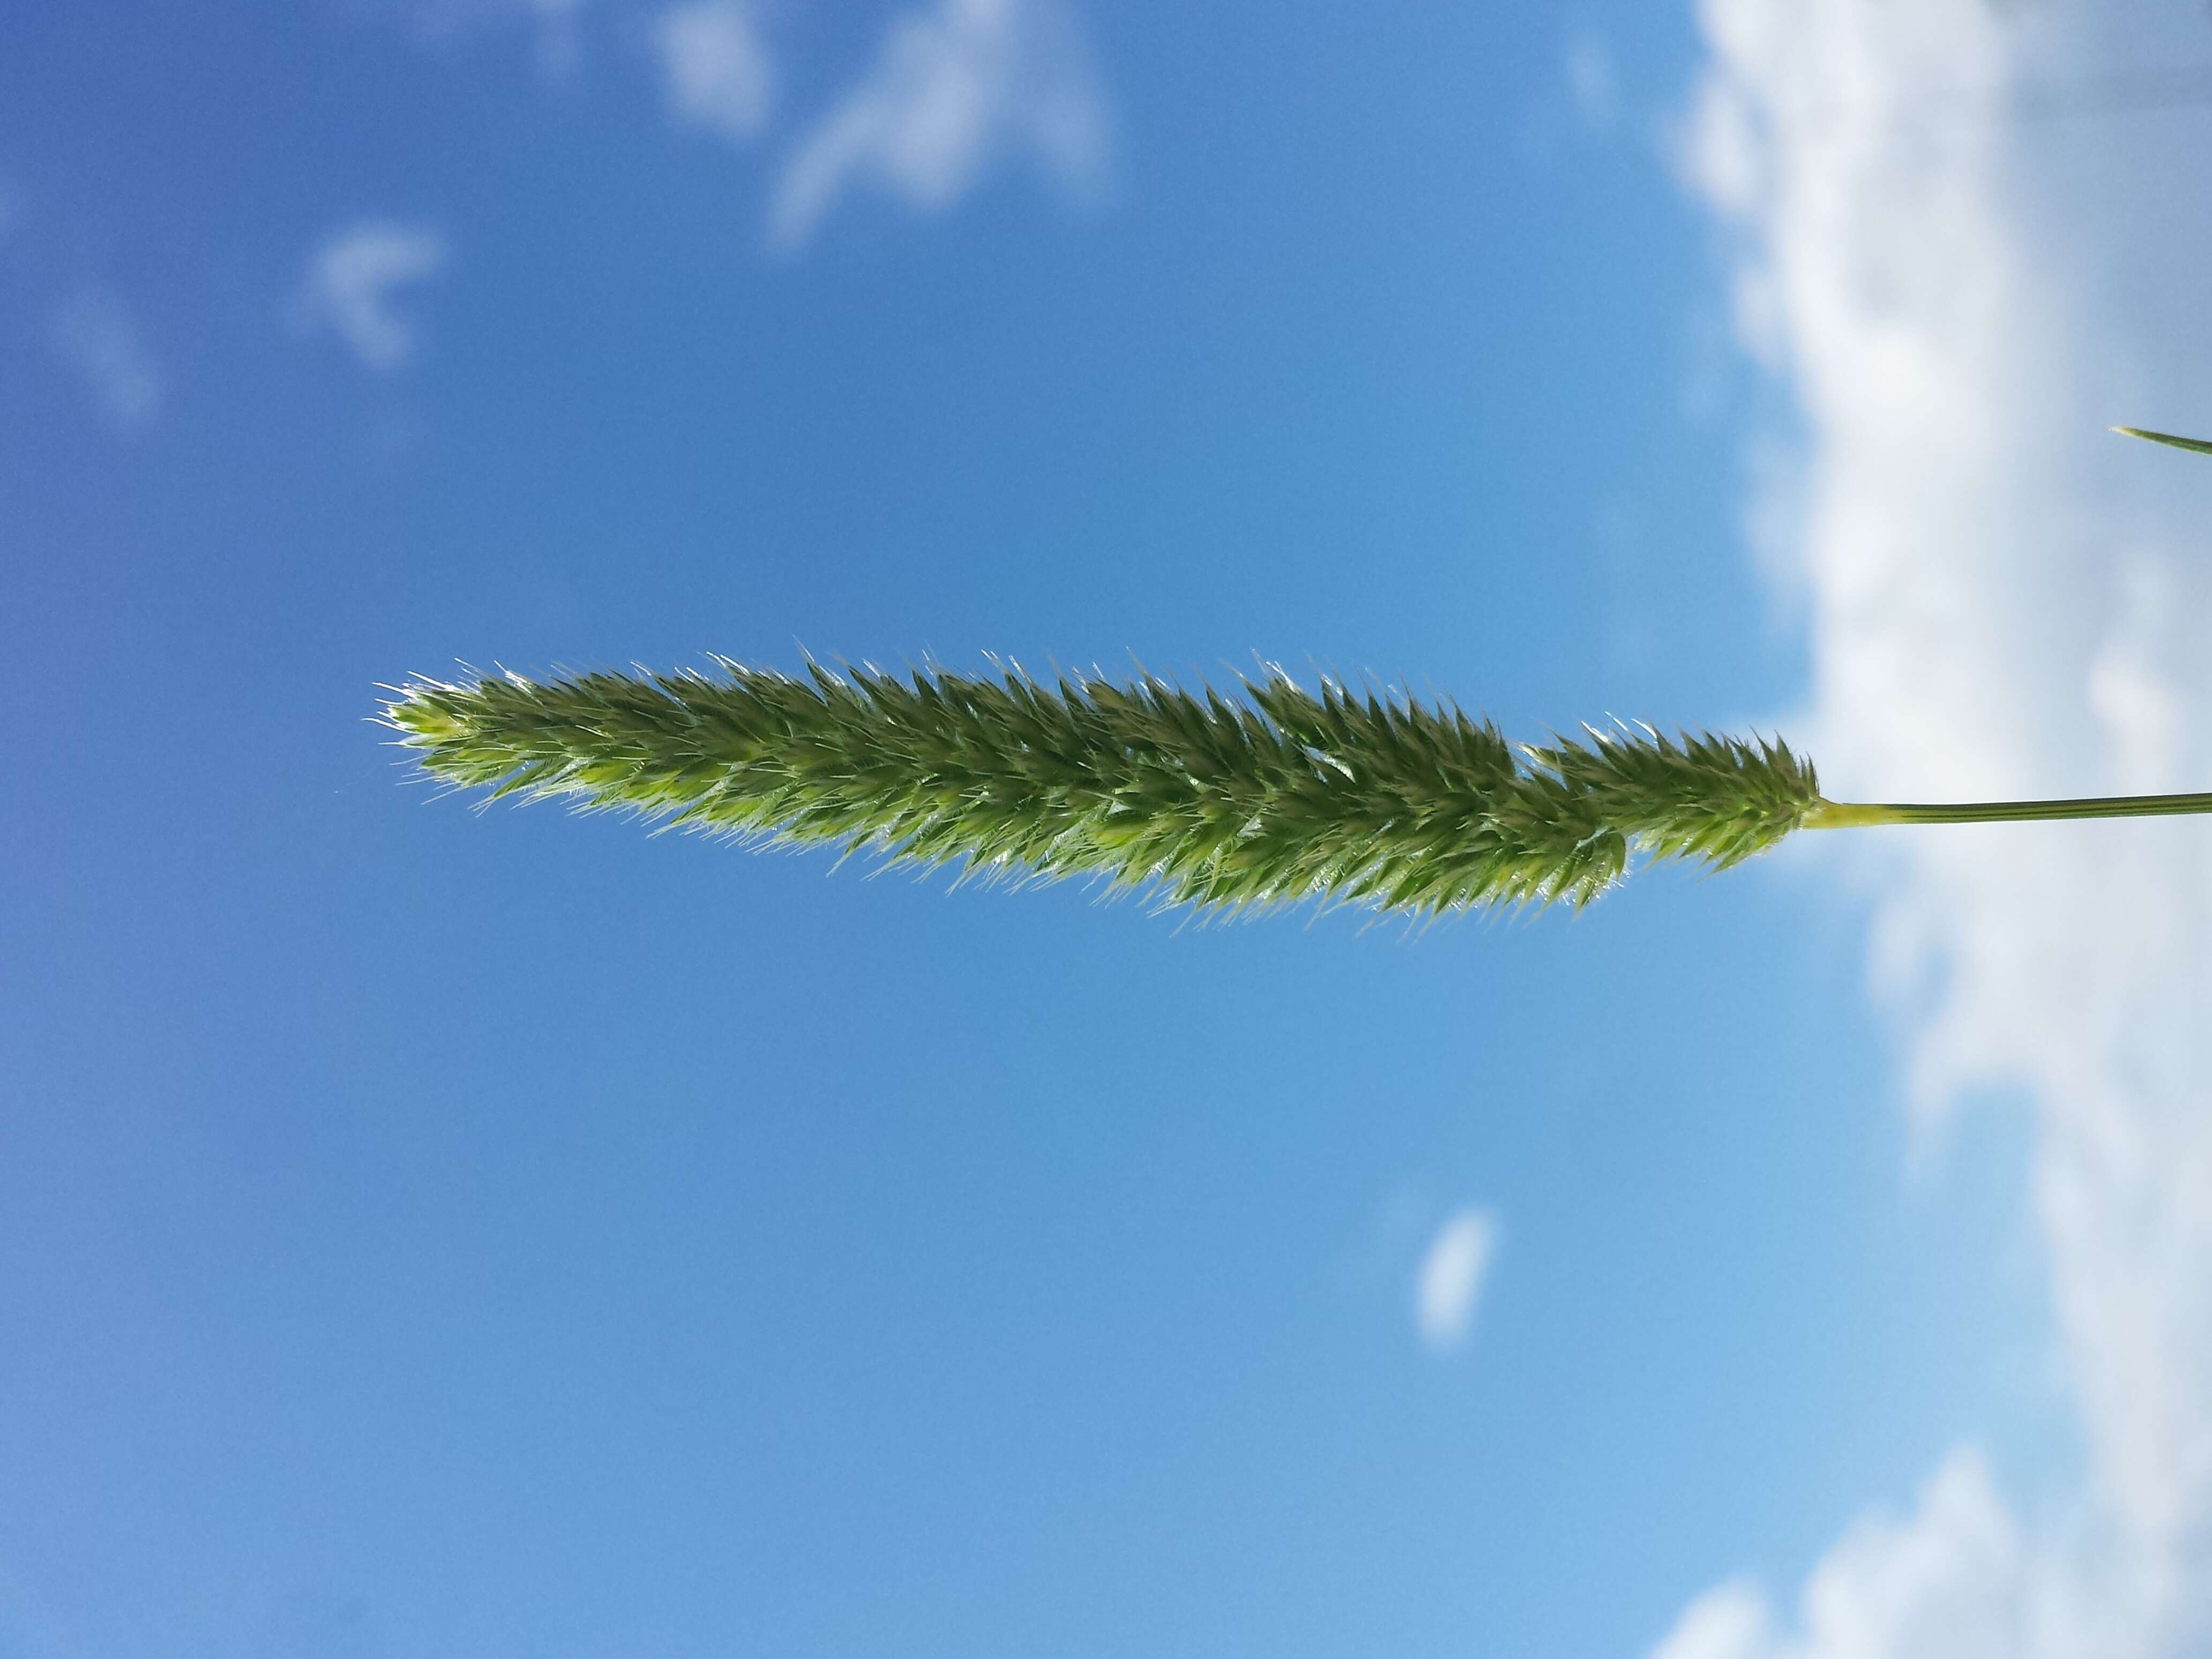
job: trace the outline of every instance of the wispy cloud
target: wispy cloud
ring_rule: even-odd
[[[584,9],[586,0],[530,0],[529,8],[538,21],[537,58],[540,72],[551,81],[562,81],[574,74],[583,55],[578,20]]]
[[[106,288],[88,286],[60,303],[52,313],[48,334],[50,344],[58,357],[76,371],[88,396],[102,414],[121,428],[143,426],[157,414],[163,395],[163,378],[133,315],[120,296]]]
[[[1704,0],[1699,20],[1712,56],[1687,146],[1697,185],[1729,228],[1741,337],[1795,403],[1796,459],[1756,510],[1771,560],[1808,605],[1814,679],[1803,729],[1838,798],[1916,799],[2149,790],[2212,772],[2212,586],[2202,502],[2212,474],[2104,434],[2106,421],[2203,424],[2212,339],[2171,277],[2212,253],[2212,210],[2185,155],[2144,134],[2124,169],[2052,166],[2052,131],[1956,109],[1955,91],[2059,79],[2113,55],[2104,9],[2024,11],[1967,0]],[[2038,1145],[2032,1202],[2047,1244],[2059,1330],[2090,1455],[2082,1516],[2063,1534],[2020,1536],[1977,1461],[1947,1464],[1909,1524],[1855,1528],[1814,1573],[1795,1638],[1746,1619],[1744,1591],[1724,1587],[1686,1615],[1666,1657],[2179,1655],[2212,1647],[2212,844],[2203,824],[2172,822],[2045,833],[1996,827],[1870,841],[1850,854],[1874,900],[1873,981],[1911,1030],[1908,1089],[1924,1128],[1968,1093],[2001,1091],[2033,1102]]]
[[[1416,1328],[1424,1342],[1440,1352],[1462,1346],[1471,1331],[1474,1316],[1496,1249],[1500,1227],[1494,1213],[1487,1209],[1468,1207],[1455,1212],[1438,1228],[1425,1254],[1416,1276],[1413,1304]]]
[[[668,107],[680,119],[732,140],[750,140],[765,128],[772,110],[774,83],[772,64],[750,7],[738,0],[702,0],[663,12],[653,28],[653,42],[661,63]]]
[[[312,254],[294,313],[303,330],[332,330],[365,366],[382,373],[399,368],[411,357],[416,345],[416,329],[393,307],[393,291],[434,276],[445,268],[449,256],[445,240],[435,231],[423,228],[369,220],[331,234]]]
[[[886,191],[917,210],[939,210],[957,200],[1000,159],[1026,153],[1063,187],[1080,190],[1097,184],[1106,165],[1109,144],[1106,108],[1072,17],[1055,0],[940,0],[934,10],[894,21],[872,69],[803,137],[773,191],[769,228],[771,245],[790,251],[807,240],[842,195],[859,184]]]
[[[416,0],[410,11],[420,39],[438,43],[519,23],[532,30],[538,71],[550,82],[562,82],[574,75],[583,60],[582,20],[591,0]]]
[[[1600,36],[1586,32],[1577,34],[1569,46],[1565,62],[1565,84],[1577,118],[1586,131],[1599,134],[1611,129],[1618,116],[1620,102],[1619,75],[1613,55],[1607,43]]]

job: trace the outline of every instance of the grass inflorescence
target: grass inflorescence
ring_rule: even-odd
[[[1273,665],[1230,696],[1206,686],[1196,694],[1146,672],[1127,686],[1078,675],[1045,685],[1013,666],[980,678],[939,670],[832,672],[813,663],[801,678],[716,658],[717,672],[568,674],[541,682],[507,673],[453,684],[422,678],[394,689],[380,715],[430,775],[499,798],[556,799],[757,842],[830,845],[988,878],[1098,877],[1120,888],[1149,888],[1167,903],[1230,910],[1338,900],[1423,917],[1489,906],[1585,904],[1622,878],[1638,854],[1725,868],[1767,849],[1796,830],[2212,814],[2212,793],[1933,804],[1836,804],[1820,797],[1813,764],[1783,742],[1621,726],[1517,746],[1455,707],[1325,679],[1312,695]],[[2212,442],[2132,427],[2124,434],[2210,455]]]
[[[775,843],[823,843],[984,877],[1100,877],[1116,886],[1148,888],[1166,902],[1230,910],[1335,900],[1424,917],[1480,907],[1586,903],[1623,878],[1637,853],[1727,867],[1773,846],[1821,805],[1813,766],[1783,743],[1619,726],[1522,746],[1455,708],[1324,679],[1315,695],[1273,666],[1234,695],[1186,689],[1148,673],[1125,685],[1077,675],[1048,685],[1011,666],[990,676],[811,666],[800,678],[717,658],[715,672],[489,676],[456,684],[420,678],[394,690],[381,715],[429,774],[454,786],[635,813],[673,826]]]

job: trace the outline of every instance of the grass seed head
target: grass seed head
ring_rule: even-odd
[[[541,682],[509,673],[454,684],[420,678],[396,690],[381,715],[429,775],[495,798],[567,799],[587,809],[627,811],[675,827],[784,844],[825,843],[925,866],[955,864],[989,878],[1093,876],[1203,909],[1270,908],[1330,900],[1425,917],[1480,907],[1586,903],[1623,878],[1637,854],[1730,866],[1795,830],[1820,799],[1813,767],[1783,744],[1621,726],[1516,748],[1492,724],[1450,707],[1326,679],[1311,693],[1273,666],[1231,696],[1207,686],[1194,693],[1147,672],[1127,686],[1078,676],[1046,685],[1013,665],[981,678],[921,668],[902,677],[867,666],[837,673],[812,663],[800,678],[718,659],[714,673],[565,675]]]

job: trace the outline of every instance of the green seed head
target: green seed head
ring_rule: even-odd
[[[1781,743],[1620,727],[1519,748],[1457,708],[1323,680],[1316,696],[1273,666],[1234,696],[1185,689],[1148,674],[1127,686],[1076,676],[1043,685],[1013,666],[980,678],[938,671],[781,673],[718,659],[716,674],[568,676],[539,683],[511,673],[457,684],[420,679],[398,690],[382,715],[432,775],[498,797],[556,798],[745,839],[873,849],[896,863],[950,864],[983,876],[1101,876],[1115,885],[1149,887],[1168,903],[1236,909],[1337,900],[1424,916],[1480,906],[1587,902],[1623,878],[1637,852],[1726,867],[1766,848],[1795,830],[1820,800],[1813,767]]]

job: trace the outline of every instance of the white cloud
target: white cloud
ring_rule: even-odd
[[[364,365],[379,372],[397,369],[410,358],[416,344],[415,329],[392,307],[393,290],[435,276],[447,263],[447,246],[436,231],[370,220],[331,234],[312,255],[295,313],[303,329],[331,328]]]
[[[48,339],[56,354],[75,370],[93,401],[116,426],[127,428],[142,426],[157,413],[163,392],[161,375],[127,306],[110,289],[86,288],[57,307],[52,316]]]
[[[1078,191],[1097,182],[1109,148],[1105,106],[1070,15],[1054,0],[941,0],[933,11],[893,22],[873,69],[802,139],[776,185],[770,207],[771,244],[789,250],[805,243],[843,193],[860,182],[889,191],[917,211],[939,210],[956,201],[1000,157],[1026,150],[1058,183]]]
[[[1765,1597],[1756,1586],[1740,1579],[1725,1582],[1699,1596],[1683,1612],[1673,1631],[1650,1653],[1648,1659],[1771,1659],[1774,1648],[1771,1614]]]
[[[773,69],[750,7],[738,0],[701,0],[665,11],[654,27],[653,40],[661,61],[668,106],[679,118],[732,140],[750,139],[764,129],[772,110]]]
[[[1694,1601],[1648,1659],[2033,1659],[2052,1654],[2054,1634],[2065,1627],[2062,1609],[2037,1576],[2019,1534],[1977,1457],[1966,1452],[1952,1456],[1929,1482],[1916,1513],[1906,1519],[1863,1516],[1818,1564],[1802,1594],[1795,1635],[1778,1632],[1765,1595],[1743,1580],[1729,1581]]]
[[[1486,1209],[1463,1208],[1450,1216],[1437,1231],[1425,1252],[1416,1278],[1413,1310],[1417,1328],[1424,1341],[1434,1350],[1449,1351],[1465,1342],[1498,1238],[1498,1223],[1494,1213]]]
[[[1685,148],[1698,188],[1730,227],[1739,332],[1796,405],[1798,461],[1759,503],[1771,556],[1808,609],[1813,684],[1802,730],[1837,799],[1952,799],[2152,789],[2212,775],[2212,580],[2205,468],[2104,434],[2106,422],[2212,425],[2212,335],[2176,272],[2201,268],[2212,248],[2212,204],[2185,150],[2155,131],[2074,132],[1961,112],[1948,94],[2185,54],[2181,23],[2136,0],[2002,11],[1978,0],[1703,0],[1699,18],[1712,57]],[[2088,1449],[2090,1482],[2065,1533],[2022,1542],[1974,1465],[1947,1468],[1911,1528],[1848,1539],[1814,1576],[1799,1644],[1727,1644],[1686,1621],[1679,1654],[2179,1656],[2212,1645],[2212,837],[2201,823],[1869,832],[1831,852],[1875,896],[1873,981],[1910,1031],[1909,1092],[1926,1130],[1970,1091],[2008,1091],[2031,1104],[2038,1136],[2032,1201],[2047,1245],[2058,1329]],[[1931,1538],[1911,1583],[1965,1610],[1926,1621],[1850,1608],[1904,1582],[1901,1552]]]

